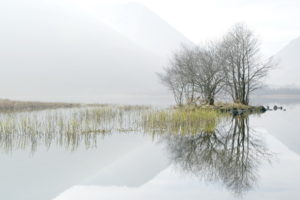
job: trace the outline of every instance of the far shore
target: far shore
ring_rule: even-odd
[[[80,107],[81,105],[82,104],[77,103],[73,103],[53,102],[48,102],[28,101],[18,101],[6,99],[0,99],[0,112],[15,112],[28,111],[43,110],[48,109],[67,108]]]
[[[110,105],[108,104],[90,104],[78,103],[56,102],[51,102],[29,101],[22,101],[6,99],[0,99],[0,113],[17,112],[35,111],[51,109],[68,108],[72,108],[101,106]],[[268,106],[266,107],[262,105],[245,105],[236,103],[220,102],[216,102],[215,105],[201,104],[194,104],[178,106],[173,106],[173,108],[178,109],[178,108],[182,109],[186,109],[192,111],[198,109],[211,111],[211,110],[223,113],[231,113],[234,115],[246,114],[259,113],[263,113],[268,110],[269,110]],[[286,95],[266,95],[266,99],[267,98],[280,97],[283,99],[288,99]],[[289,95],[289,98],[294,98],[298,97],[300,100],[300,95],[292,95],[294,96]],[[265,96],[260,96],[257,98],[264,98]]]
[[[300,101],[300,94],[268,94],[264,95],[255,95],[254,97],[260,98],[275,99],[299,99]]]

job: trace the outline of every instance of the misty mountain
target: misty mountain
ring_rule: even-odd
[[[116,30],[124,35],[128,38],[144,48],[156,54],[157,54],[169,57],[172,52],[178,48],[180,44],[193,45],[193,43],[183,35],[175,29],[153,12],[147,8],[140,4],[136,3],[130,3],[117,6],[108,6],[104,8],[99,8],[97,14],[101,20],[113,27]]]
[[[300,90],[299,88],[287,87],[286,88],[284,87],[275,88],[267,87],[263,87],[259,89],[254,92],[254,94],[259,95],[283,95],[281,94],[290,95],[300,95]]]
[[[300,37],[298,37],[290,42],[290,43],[277,53],[274,57],[276,62],[278,62],[278,66],[271,72],[268,82],[270,85],[279,86],[285,86],[300,87],[300,81],[299,77],[300,71]]]
[[[160,52],[168,51],[183,41],[187,41],[184,37],[173,29],[153,13],[135,4],[131,5],[121,12],[120,17],[125,13],[131,13],[129,23],[118,29],[102,22],[97,18],[71,6],[64,7],[52,1],[41,1],[33,0],[27,1],[14,0],[0,2],[0,22],[1,26],[0,39],[0,85],[1,97],[8,98],[44,100],[119,102],[114,99],[131,96],[129,100],[142,97],[148,100],[150,96],[164,95],[166,90],[160,84],[154,72],[160,71],[166,62],[166,57]],[[136,29],[136,40],[124,29],[128,24],[128,30]],[[133,20],[135,15],[146,15],[142,17],[136,17],[140,20],[137,25]],[[129,10],[133,9],[140,10],[135,13]],[[139,28],[139,24],[144,25]],[[157,52],[153,52],[157,47]]]

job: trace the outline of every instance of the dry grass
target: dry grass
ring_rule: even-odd
[[[150,112],[145,115],[143,119],[143,129],[147,132],[167,133],[180,134],[195,134],[203,132],[213,132],[218,124],[218,120],[226,115],[214,110],[200,109],[196,109],[192,107],[182,107],[184,108],[171,109],[167,110],[155,111]]]
[[[241,104],[237,103],[232,103],[218,102],[214,104],[216,105],[201,104],[203,105],[186,105],[182,107],[180,107],[180,109],[193,110],[198,110],[198,109],[202,110],[211,111],[215,111],[224,113],[226,112],[230,112],[233,110],[243,110],[247,113],[249,114],[254,113],[260,113],[262,112],[261,108],[263,107],[261,106],[254,106]]]
[[[16,101],[5,99],[0,99],[0,112],[13,112],[28,111],[43,110],[48,109],[67,108],[79,107],[82,105],[80,104],[69,103],[51,102],[52,103],[46,102],[34,102],[20,101]]]
[[[47,147],[54,145],[62,146],[73,151],[78,148],[79,145],[84,144],[86,148],[95,147],[98,135],[103,135],[124,132],[132,132],[140,130],[139,123],[141,116],[150,108],[141,106],[122,106],[110,105],[104,106],[100,104],[99,107],[93,106],[69,109],[48,110],[37,112],[12,112],[0,113],[0,151],[3,150],[7,152],[18,149],[23,149],[30,148],[32,152],[35,152],[39,145],[42,144]]]
[[[105,108],[105,109],[114,107],[114,108],[118,107],[119,110],[129,111],[138,110],[144,110],[152,108],[150,106],[138,105],[124,105],[102,104],[96,104],[98,103],[90,104],[71,103],[57,102],[49,102],[27,101],[17,101],[6,99],[0,99],[0,112],[4,113],[15,112],[34,111],[50,109],[68,108],[85,107]]]
[[[156,109],[146,106],[130,106],[106,105],[96,104],[78,108],[50,110],[50,108],[61,108],[76,106],[72,105],[49,103],[43,103],[39,106],[34,102],[23,102],[23,104],[17,101],[18,109],[14,106],[10,109],[6,109],[6,111],[34,110],[49,109],[44,111],[36,112],[8,112],[0,113],[0,150],[10,151],[14,149],[21,149],[30,147],[34,153],[39,144],[44,144],[47,148],[53,144],[63,146],[68,149],[74,150],[83,142],[87,148],[96,146],[96,140],[98,135],[103,135],[123,132],[140,132],[148,134],[185,134],[213,133],[217,128],[222,120],[231,115],[223,113],[213,107],[205,107],[189,106],[177,108],[161,109]],[[7,101],[6,103],[11,106],[13,101]],[[225,107],[230,105],[217,105]],[[34,108],[30,107],[34,104]]]

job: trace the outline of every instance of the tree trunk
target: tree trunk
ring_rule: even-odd
[[[211,97],[209,100],[209,105],[214,105],[214,98]]]

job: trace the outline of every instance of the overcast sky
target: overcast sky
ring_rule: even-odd
[[[166,95],[155,73],[161,71],[167,60],[167,56],[162,55],[175,49],[180,42],[187,42],[186,37],[196,44],[221,37],[231,26],[238,22],[243,22],[256,32],[261,40],[263,53],[267,56],[272,56],[292,40],[300,36],[300,0],[290,0],[209,0],[205,1],[199,0],[139,0],[135,1],[121,0],[27,0],[11,0],[9,1],[0,1],[0,19],[1,23],[0,52],[2,56],[0,60],[0,89],[2,97],[14,99],[33,100],[74,101],[83,101],[90,100],[93,96],[94,101],[112,102],[117,97],[113,95],[120,95],[119,99],[124,103],[124,96],[130,96],[128,101],[133,102],[132,95],[136,100],[138,95],[144,94],[143,99],[149,99],[149,95],[153,96]],[[287,51],[286,55],[294,55],[293,59],[289,57],[281,59],[286,73],[278,72],[278,76],[286,81],[279,81],[283,85],[300,84],[298,76],[298,51],[296,47]],[[127,6],[124,13],[119,8],[115,14],[104,5],[126,4],[131,2],[140,3],[151,10],[184,35],[179,34],[146,9],[135,5]],[[100,16],[106,12],[110,15],[119,14],[120,20],[110,24],[105,22],[105,17]],[[115,77],[116,72],[122,71],[116,80],[110,77]],[[119,55],[119,59],[115,59],[115,55]],[[139,69],[139,76],[135,75]],[[136,26],[143,27],[137,30]],[[273,78],[277,84],[277,78]]]
[[[299,21],[300,17],[300,0],[137,0],[135,1],[121,0],[65,0],[76,4],[80,7],[88,12],[93,12],[95,7],[107,4],[120,4],[132,2],[137,2],[142,4],[149,8],[190,39],[196,43],[200,43],[206,40],[217,38],[229,29],[229,27],[238,22],[243,22],[248,24],[256,33],[262,41],[262,50],[267,55],[272,55],[278,51],[291,40],[300,36],[300,25]]]

